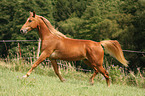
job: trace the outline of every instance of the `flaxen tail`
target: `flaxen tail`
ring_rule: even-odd
[[[125,58],[122,51],[121,47],[118,41],[114,40],[103,40],[105,41],[101,41],[101,44],[104,46],[105,50],[106,52],[107,50],[107,54],[108,53],[115,58],[125,66],[127,67],[128,66],[128,62]]]

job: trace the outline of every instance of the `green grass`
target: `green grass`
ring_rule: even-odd
[[[90,85],[88,81],[87,81],[89,77],[86,78],[86,80],[81,79],[77,79],[76,80],[75,75],[80,77],[78,78],[81,78],[79,73],[75,72],[74,73],[73,75],[68,73],[63,73],[62,71],[62,74],[67,74],[69,75],[64,75],[67,80],[67,81],[63,83],[59,81],[59,79],[54,75],[56,74],[46,75],[42,75],[35,73],[37,72],[32,73],[30,77],[26,79],[22,78],[22,76],[27,72],[16,72],[9,70],[11,69],[5,68],[0,66],[0,96],[145,96],[145,89],[141,88],[122,85],[118,85],[112,84],[110,88],[107,87],[105,83],[96,82],[93,86]],[[84,75],[82,73],[82,79]],[[71,75],[73,76],[71,79]],[[70,77],[66,77],[69,76],[70,74]],[[105,81],[104,79],[103,82]],[[50,71],[52,71],[51,69]],[[45,73],[45,70],[44,71]]]

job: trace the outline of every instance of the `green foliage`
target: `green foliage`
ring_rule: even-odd
[[[81,27],[80,26],[82,22],[83,24],[84,20],[77,17],[73,17],[75,18],[71,18],[64,21],[62,21],[58,23],[59,27],[64,28],[62,29],[63,30],[59,29],[66,34],[68,34],[73,37],[74,37],[78,36],[78,32],[75,30],[77,30]]]
[[[34,11],[39,15],[41,15],[47,18],[49,18],[50,22],[54,23],[52,15],[52,2],[47,0],[11,0],[2,0],[2,2],[0,2],[0,11],[1,9],[0,18],[1,25],[0,28],[0,39],[3,40],[38,40],[39,37],[35,29],[35,31],[28,32],[28,34],[26,35],[21,34],[19,30],[25,22],[26,20],[29,16],[29,11]],[[11,57],[15,57],[15,53],[16,55],[18,53],[18,49],[17,46],[18,46],[17,42],[12,42],[14,43],[1,43],[0,49],[5,51],[0,51],[1,57],[7,57],[8,54]],[[29,57],[33,55],[29,55],[27,54],[32,54],[34,53],[30,51],[36,51],[37,49],[37,42],[20,42],[20,46],[22,51],[22,56]],[[26,52],[30,52],[31,53],[26,53]],[[34,49],[36,50],[33,50]]]
[[[87,3],[85,10],[83,10],[81,17],[72,15],[76,12],[74,12],[70,13],[69,17],[65,19],[63,19],[57,23],[59,30],[66,34],[73,36],[73,38],[86,39],[97,41],[99,41],[109,39],[114,40],[118,40],[122,46],[122,49],[135,50],[139,51],[143,51],[145,50],[144,43],[145,38],[144,29],[145,29],[144,24],[145,17],[144,12],[145,8],[143,0],[94,0],[90,1],[92,2]],[[143,59],[145,55],[133,53],[125,53],[126,60],[127,59],[130,63],[130,65],[129,65],[132,69],[136,70],[136,66],[140,66],[142,70],[144,67],[145,59]],[[117,64],[114,65],[119,65],[119,62],[112,62]],[[111,57],[105,56],[109,59]]]
[[[52,10],[55,12],[53,12],[54,14],[53,15],[55,19],[57,22],[62,21],[63,21],[72,17],[81,17],[86,8],[86,5],[92,0],[55,0],[54,5],[54,9],[56,10]]]
[[[123,50],[124,49],[139,51],[145,51],[145,30],[144,32],[145,26],[145,1],[143,0],[2,0],[0,3],[0,40],[38,40],[38,35],[36,30],[30,32],[26,35],[21,34],[19,31],[22,26],[25,22],[29,15],[29,11],[35,11],[39,15],[43,16],[49,20],[54,26],[58,27],[59,31],[72,38],[83,39],[87,39],[97,41],[99,41],[107,39],[118,40],[122,46]],[[144,58],[144,54],[129,53],[125,53],[125,57],[130,63],[129,67],[135,70],[137,67],[141,67],[141,71],[144,67],[145,60]],[[18,44],[15,42],[11,43],[0,43],[0,49],[4,50],[0,52],[0,57],[6,57],[8,56],[12,58],[18,54]],[[33,51],[36,53],[37,47],[37,42],[19,42],[21,47],[22,53],[22,57],[28,57],[36,55]],[[114,61],[112,62],[115,66],[121,63]],[[106,56],[110,61],[111,61],[110,57]]]

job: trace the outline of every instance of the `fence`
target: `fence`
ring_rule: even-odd
[[[15,59],[12,60],[17,60],[24,59],[22,60],[26,59],[25,60],[27,59],[30,63],[31,65],[34,63],[32,62],[36,60],[33,60],[39,58],[40,48],[41,42],[40,38],[39,40],[0,40],[0,43],[4,43],[7,51],[7,48],[6,43],[11,42],[17,42],[18,44],[19,56]],[[38,42],[37,57],[21,57],[21,51],[20,42]],[[59,60],[57,64],[59,65],[59,68],[62,68],[66,70],[70,69],[75,70],[83,71],[87,72],[91,72],[91,70],[84,69],[80,68],[75,68],[74,65],[75,65],[74,62],[70,62]],[[49,59],[47,59],[43,61],[42,64],[43,66],[44,64],[45,62],[45,65],[52,67],[51,66],[51,64]]]
[[[39,56],[40,50],[41,40],[40,39],[38,40],[0,40],[0,42],[5,44],[6,49],[7,51],[7,48],[6,43],[9,42],[18,42],[19,55],[21,58],[21,49],[19,41],[20,42],[38,42],[37,56],[38,57],[25,57],[25,59],[29,59],[32,65],[33,60],[31,59],[36,58],[40,57]],[[74,68],[74,66],[72,67],[70,63],[66,62],[61,63],[63,62],[61,61],[59,61],[58,65],[60,65],[60,67],[64,68],[68,68],[66,69],[70,68]],[[138,51],[126,50],[122,50],[125,52],[133,53],[142,54],[143,57],[145,57],[145,52]],[[79,68],[75,68],[75,70],[86,71],[86,72],[89,71],[89,72],[92,70],[83,69]],[[45,62],[47,62],[48,67],[49,65],[50,60],[48,59],[46,59]]]
[[[38,42],[38,49],[40,49],[41,40],[40,40],[40,37],[39,40],[0,40],[0,42],[7,43],[7,42]],[[141,51],[123,50],[124,52],[130,52],[130,53],[140,53],[140,54],[145,54],[145,52],[141,52]],[[39,42],[38,41],[39,41]]]

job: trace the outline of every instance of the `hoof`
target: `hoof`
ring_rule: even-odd
[[[94,85],[94,82],[90,82],[90,85]]]
[[[63,78],[61,81],[61,82],[65,82],[67,80]]]
[[[110,84],[106,86],[108,86],[108,88],[110,88]]]
[[[27,78],[29,76],[25,75],[24,74],[23,78]]]
[[[90,85],[94,85],[94,81],[90,79]]]

